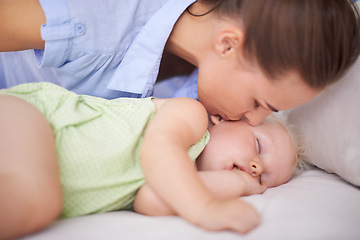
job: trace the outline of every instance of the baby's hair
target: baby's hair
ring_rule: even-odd
[[[199,17],[210,12],[214,13],[221,18],[228,18],[243,28],[245,34],[244,55],[247,60],[259,66],[268,77],[274,81],[278,78],[290,71],[296,71],[309,86],[315,89],[321,89],[341,78],[360,55],[360,32],[359,11],[356,3],[352,0],[231,0],[198,0],[199,3],[207,4],[209,10],[204,13],[198,13]]]
[[[302,173],[304,170],[308,170],[309,169],[313,166],[308,160],[308,148],[302,133],[301,132],[300,128],[294,124],[292,124],[287,121],[287,117],[282,113],[273,113],[273,114],[269,116],[274,118],[280,122],[288,131],[294,143],[296,149],[295,160],[296,162],[293,173],[293,177],[298,175]]]

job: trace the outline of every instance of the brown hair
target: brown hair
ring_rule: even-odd
[[[197,0],[210,5],[209,9],[222,17],[229,17],[234,20],[239,21],[245,32],[244,53],[247,59],[258,64],[271,79],[275,79],[287,71],[296,70],[310,87],[321,89],[339,79],[356,60],[360,52],[359,11],[356,4],[351,0],[222,0]]]

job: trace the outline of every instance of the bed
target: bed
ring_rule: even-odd
[[[264,194],[242,197],[246,201],[254,205],[262,217],[262,224],[249,233],[244,235],[228,231],[216,232],[205,231],[193,225],[178,217],[150,217],[127,211],[112,212],[57,221],[47,229],[21,239],[27,240],[86,239],[154,239],[158,240],[197,239],[217,240],[248,239],[341,239],[345,240],[360,239],[360,122],[360,60],[358,60],[343,79],[329,88],[309,103],[283,113],[288,117],[289,121],[300,126],[304,138],[308,144],[309,152],[309,161],[316,165],[290,181],[286,184],[272,189],[268,189]]]

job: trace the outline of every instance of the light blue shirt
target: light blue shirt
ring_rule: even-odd
[[[183,97],[187,97],[192,98],[198,100],[197,82],[198,74],[198,69],[196,69],[193,73],[188,76],[184,75],[176,76],[163,81],[161,81],[155,85],[154,92],[154,96],[158,98],[162,98]]]
[[[138,97],[146,97],[152,94],[165,44],[175,23],[187,7],[196,0],[64,0],[39,0],[46,16],[46,23],[41,28],[41,35],[45,42],[45,50],[31,50],[19,52],[0,53],[0,88],[9,87],[25,82],[44,81],[53,82],[79,94],[86,94],[108,98],[113,98],[125,96]],[[191,87],[196,87],[196,78]]]

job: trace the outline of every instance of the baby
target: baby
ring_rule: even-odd
[[[298,137],[292,129],[292,136],[287,127],[281,118],[268,117],[259,125],[255,127],[251,126],[244,120],[238,121],[225,121],[211,115],[208,130],[211,137],[209,142],[199,156],[197,157],[195,165],[199,176],[203,182],[215,197],[224,199],[260,193],[266,189],[265,187],[275,187],[285,183],[295,174],[299,174],[306,165],[302,160],[306,156],[303,156],[302,146],[299,140],[295,141],[293,137]],[[151,191],[146,182],[140,189],[135,199],[135,210],[144,214],[153,215],[172,215],[176,213]],[[146,197],[141,196],[142,192],[148,192]],[[140,197],[143,201],[139,201]]]
[[[255,128],[242,121],[224,121],[212,115],[208,128],[208,116],[204,107],[196,100],[185,98],[163,99],[144,99],[122,98],[111,100],[76,94],[51,83],[29,83],[0,91],[0,195],[0,238],[12,238],[31,233],[47,226],[59,217],[63,218],[124,209],[133,209],[137,212],[149,215],[165,215],[176,214],[201,227],[211,230],[230,229],[244,234],[260,223],[260,218],[254,207],[238,198],[244,195],[263,193],[267,187],[274,187],[287,182],[292,176],[297,165],[297,148],[287,128],[276,119],[269,118]]]

